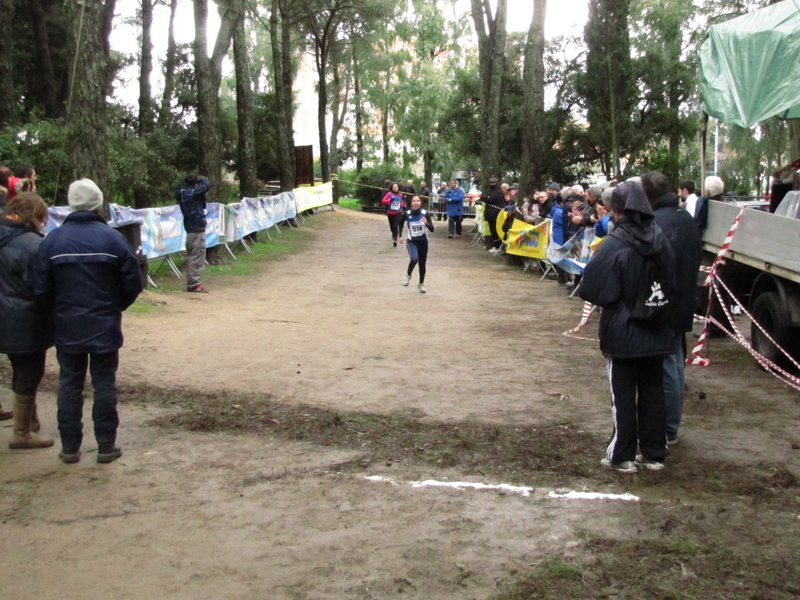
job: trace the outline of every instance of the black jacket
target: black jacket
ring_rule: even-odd
[[[652,203],[656,223],[661,229],[669,241],[675,256],[676,272],[675,307],[674,317],[675,321],[675,330],[678,334],[692,330],[699,270],[702,250],[702,243],[699,230],[693,218],[687,211],[680,207],[677,195],[670,193]]]
[[[643,275],[644,257],[651,256],[657,260],[668,287],[667,296],[674,296],[674,256],[667,238],[653,220],[652,210],[640,186],[634,182],[619,185],[620,193],[627,194],[625,206],[625,217],[617,222],[615,229],[599,247],[585,269],[578,292],[581,298],[603,309],[600,321],[600,349],[607,357],[626,358],[666,355],[674,353],[674,332],[672,323],[668,323],[657,329],[646,328],[631,318],[628,306],[635,298],[639,282]]]
[[[178,186],[175,190],[175,196],[176,200],[179,205],[184,218],[184,227],[187,232],[204,232],[206,225],[206,194],[210,188],[210,181],[206,178],[202,178],[198,186]]]
[[[51,232],[41,244],[31,276],[31,284],[35,295],[46,301],[51,311],[56,346],[58,350],[69,353],[108,353],[119,349],[122,345],[121,314],[136,298],[143,288],[142,276],[138,261],[124,236],[107,225],[103,218],[93,211],[79,211],[69,214],[62,226]]]
[[[492,215],[496,218],[499,213],[506,205],[504,193],[498,184],[493,186],[490,186],[488,194],[482,197],[485,204],[485,214]]]
[[[9,354],[38,352],[52,346],[52,337],[47,327],[47,317],[40,304],[36,302],[34,295],[29,283],[29,269],[34,262],[42,239],[41,235],[25,228],[19,223],[3,218],[0,222],[0,353]]]

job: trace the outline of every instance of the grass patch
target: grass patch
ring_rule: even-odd
[[[125,311],[140,314],[147,314],[153,312],[166,304],[166,302],[150,298],[147,293],[139,294],[139,296],[136,301]]]
[[[732,532],[728,530],[714,534],[715,542],[695,549],[689,556],[675,550],[676,543],[671,540],[623,541],[604,538],[589,540],[581,549],[583,565],[579,566],[555,557],[545,560],[524,577],[496,596],[494,600],[531,600],[536,599],[559,600],[606,599],[627,600],[641,599],[662,600],[716,599],[745,600],[787,600],[800,596],[800,570],[793,554],[781,555],[779,551],[765,549],[755,552],[744,543],[730,545],[729,537]]]
[[[350,209],[355,210],[361,210],[362,206],[359,200],[355,198],[347,197],[339,197],[339,206]]]

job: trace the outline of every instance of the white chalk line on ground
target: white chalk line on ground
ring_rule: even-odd
[[[469,489],[478,490],[493,490],[519,494],[525,497],[530,496],[535,488],[524,486],[515,486],[508,484],[488,484],[476,482],[451,482],[432,480],[400,482],[381,476],[366,476],[362,478],[369,481],[388,483],[396,486],[407,485],[413,488],[432,487],[442,487],[461,490]],[[620,494],[609,494],[594,492],[583,492],[571,491],[562,493],[551,490],[546,496],[550,498],[576,500],[603,500],[640,501],[639,497],[628,493]]]

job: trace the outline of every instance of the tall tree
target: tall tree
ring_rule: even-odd
[[[149,133],[153,128],[153,103],[151,95],[151,88],[150,79],[152,71],[152,48],[151,29],[153,18],[153,5],[152,0],[141,0],[142,34],[140,61],[139,92],[139,134]]]
[[[174,31],[174,23],[178,0],[170,0],[170,15],[168,29],[168,38],[167,51],[164,63],[164,87],[158,117],[158,128],[165,128],[169,122],[171,113],[170,111],[172,98],[174,89],[175,71],[177,59],[177,52]]]
[[[246,197],[256,197],[258,193],[258,186],[256,172],[256,159],[254,133],[253,98],[252,83],[244,19],[239,19],[235,28],[233,38],[234,60],[236,79],[236,95],[238,134],[238,163],[237,168],[240,185],[240,193]]]
[[[39,74],[43,83],[43,97],[46,114],[49,118],[63,117],[63,111],[59,103],[57,94],[58,88],[55,78],[50,53],[50,46],[44,11],[41,0],[30,0],[31,18],[36,42],[39,65]],[[14,22],[10,18],[9,23]]]
[[[276,103],[278,118],[279,163],[281,176],[281,190],[288,190],[294,188],[296,167],[294,152],[294,142],[293,119],[294,112],[292,88],[293,84],[292,35],[295,26],[292,11],[295,5],[285,0],[272,0],[270,16],[270,31]]]
[[[332,94],[331,109],[332,117],[329,147],[331,173],[339,173],[339,151],[338,136],[341,131],[350,100],[351,80],[351,64],[352,54],[343,41],[334,46],[332,53]]]
[[[68,150],[72,172],[72,179],[92,178],[101,189],[108,190],[108,150],[106,108],[113,72],[110,60],[109,37],[116,0],[97,1],[80,3],[69,3],[66,9],[70,11],[71,33],[71,43],[74,59],[71,81],[70,100],[67,117],[70,140]]]
[[[581,93],[585,99],[591,136],[604,158],[604,169],[607,175],[621,173],[620,157],[622,150],[631,140],[633,129],[631,116],[638,98],[632,66],[628,25],[631,0],[605,0],[601,2],[590,2],[589,17],[585,30],[585,39],[588,50],[585,75],[581,81]]]
[[[0,37],[0,128],[15,123],[17,104],[13,82],[13,74],[14,68],[11,51],[12,45],[11,36],[4,35]],[[14,0],[0,0],[0,14],[4,15],[6,22],[13,22],[14,12]]]
[[[500,177],[499,162],[500,132],[500,104],[503,91],[502,87],[505,58],[507,0],[497,0],[496,10],[493,15],[489,0],[471,0],[471,13],[478,40],[480,76],[481,80],[481,153],[482,187],[484,191],[488,190],[488,181],[490,177]]]
[[[207,24],[208,0],[193,0],[195,29],[194,52],[195,75],[197,86],[197,116],[201,170],[211,183],[210,199],[218,202],[223,164],[222,157],[222,133],[220,113],[219,94],[221,79],[222,60],[227,53],[235,27],[242,16],[243,8],[243,0],[230,0],[222,10],[220,26],[211,56],[207,52]]]
[[[546,13],[547,0],[534,0],[533,13],[526,40],[523,76],[524,98],[524,116],[522,129],[521,194],[529,197],[534,191],[542,188],[544,171],[544,129],[545,107],[544,103],[545,75],[544,59],[545,45],[544,28]]]

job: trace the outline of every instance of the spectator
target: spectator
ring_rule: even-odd
[[[405,186],[401,187],[400,191],[403,193],[405,204],[405,206],[410,206],[413,195],[416,195],[416,190],[413,184],[412,179],[408,179]]]
[[[714,200],[721,201],[724,190],[724,182],[720,177],[714,176],[709,176],[705,178],[704,187],[704,196],[698,199],[694,216],[696,222],[702,234],[707,225],[708,205],[709,200]]]
[[[503,192],[500,188],[498,178],[492,177],[489,181],[489,188],[488,193],[480,197],[484,204],[484,217],[489,226],[490,236],[487,245],[490,251],[495,252],[501,248],[502,243],[497,230],[497,218],[500,212],[505,207],[505,197]]]
[[[16,194],[24,191],[29,192],[36,192],[36,187],[37,175],[33,166],[28,164],[18,164],[14,171],[14,176],[9,178],[7,187],[8,191],[8,200],[13,199]]]
[[[658,326],[642,324],[631,315],[638,295],[640,282],[647,272],[646,260],[654,259],[662,276],[664,292],[668,299],[674,286],[675,262],[669,242],[654,222],[653,211],[640,185],[636,183],[622,183],[615,187],[612,196],[612,209],[618,222],[615,230],[599,247],[586,267],[578,293],[581,298],[602,308],[599,333],[601,350],[605,357],[611,388],[613,433],[602,462],[604,466],[625,473],[637,472],[637,464],[651,470],[662,469],[668,452],[666,443],[663,368],[664,357],[674,351],[673,325],[668,320]],[[636,455],[637,442],[642,455]]]
[[[694,218],[695,214],[697,198],[695,191],[695,183],[690,180],[683,180],[678,185],[678,195],[681,200],[683,206],[690,216]]]
[[[595,226],[595,236],[599,238],[604,237],[613,230],[613,217],[611,209],[611,197],[613,192],[613,188],[609,187],[602,192],[600,201],[596,204],[598,219]]]
[[[123,338],[121,324],[123,311],[131,305],[143,288],[141,272],[137,258],[122,234],[109,227],[99,213],[103,206],[103,194],[92,180],[82,179],[71,184],[68,193],[70,211],[62,226],[51,232],[41,244],[32,274],[32,287],[35,295],[50,307],[59,366],[58,421],[62,445],[60,459],[69,465],[79,461],[83,435],[82,430],[83,392],[87,369],[91,372],[94,395],[92,414],[95,437],[98,444],[97,463],[109,463],[122,456],[122,450],[115,444],[118,425],[116,375]]]
[[[448,238],[460,238],[462,233],[463,205],[465,196],[464,191],[458,184],[457,180],[453,179],[450,183],[450,188],[445,192],[444,197],[446,202],[448,219]]]
[[[538,191],[533,194],[532,198],[524,198],[521,206],[518,211],[520,218],[527,223],[532,224],[536,224],[541,221],[540,212],[540,201],[547,201],[547,193]]]
[[[676,271],[674,337],[673,352],[664,359],[664,385],[667,444],[677,444],[685,387],[684,367],[685,361],[685,333],[692,331],[697,282],[702,250],[702,243],[698,229],[688,212],[680,207],[677,195],[670,192],[668,177],[658,172],[650,172],[642,175],[642,187],[654,212],[654,220],[669,241],[675,257]]]
[[[36,400],[37,391],[45,370],[45,357],[47,349],[53,344],[47,325],[47,318],[36,301],[29,283],[29,271],[36,258],[39,247],[42,242],[42,232],[48,215],[46,205],[39,196],[33,193],[23,193],[15,196],[4,209],[4,217],[0,222],[0,353],[7,354],[12,366],[12,389],[15,395],[13,413],[14,422],[12,438],[9,445],[10,449],[26,449],[52,447],[54,443],[53,439],[39,438],[32,435],[40,430]],[[0,420],[6,420],[12,417],[12,411],[3,411],[0,406]]]
[[[200,177],[193,173],[188,173],[184,180],[185,185],[175,188],[175,197],[180,207],[184,220],[184,227],[187,233],[186,246],[187,257],[186,261],[187,275],[187,292],[207,293],[207,289],[200,283],[200,278],[205,266],[205,234],[207,209],[206,208],[206,194],[210,188],[210,181],[204,177]]]
[[[430,202],[431,194],[431,190],[427,186],[426,182],[422,181],[420,185],[419,195],[423,204]]]

